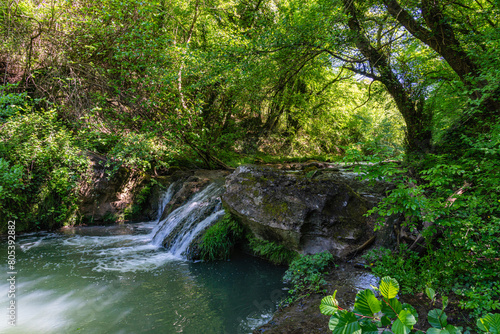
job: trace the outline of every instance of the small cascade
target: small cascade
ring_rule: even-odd
[[[171,254],[179,257],[184,255],[190,245],[198,236],[202,232],[214,222],[223,216],[224,212],[219,197],[223,191],[223,184],[216,183],[212,183],[204,189],[196,194],[184,204],[173,211],[164,219],[158,222],[157,226],[152,233],[152,244],[156,246],[165,246]],[[163,209],[168,203],[167,198],[171,199],[175,194],[168,195],[168,191],[162,204]],[[162,217],[160,212],[159,217]]]
[[[174,183],[171,183],[166,192],[161,195],[159,199],[158,209],[157,212],[156,221],[159,222],[161,218],[163,212],[168,203],[170,202],[174,194],[175,185],[175,181]]]

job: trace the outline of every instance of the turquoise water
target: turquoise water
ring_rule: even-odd
[[[271,318],[277,303],[285,294],[281,278],[285,269],[242,254],[229,261],[210,263],[195,263],[183,260],[151,244],[151,232],[155,223],[143,223],[108,227],[90,227],[67,229],[60,233],[40,233],[18,237],[16,241],[16,287],[17,323],[15,327],[8,325],[8,283],[5,278],[0,284],[0,301],[5,317],[0,323],[0,333],[205,333],[248,333]],[[7,255],[7,240],[1,240],[0,253]],[[0,271],[7,277],[8,268],[5,262],[0,266]]]

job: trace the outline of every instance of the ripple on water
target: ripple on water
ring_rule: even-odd
[[[280,289],[282,271],[252,258],[210,264],[202,263],[195,264],[181,260],[164,249],[150,244],[152,226],[146,223],[136,229],[113,230],[109,233],[103,228],[99,231],[105,235],[95,235],[97,230],[89,232],[84,229],[76,232],[36,234],[23,236],[16,240],[22,251],[18,251],[19,275],[16,293],[16,304],[18,308],[17,327],[11,328],[6,321],[0,321],[0,333],[109,333],[162,332],[173,333],[181,329],[185,334],[202,333],[220,333],[226,327],[228,333],[247,333],[271,317],[272,309],[257,312],[253,303],[268,299],[269,292],[263,292],[261,285],[265,282],[275,282]],[[0,294],[1,308],[9,302],[7,294]],[[0,283],[0,291],[8,291],[7,281]],[[134,235],[121,232],[137,230],[141,232]],[[7,265],[2,264],[0,270],[7,273]]]

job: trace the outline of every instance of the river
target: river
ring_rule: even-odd
[[[7,320],[8,295],[9,283],[4,279],[0,285],[0,299],[5,320],[0,322],[0,333],[194,333],[248,333],[271,318],[277,303],[285,294],[282,278],[285,269],[239,253],[229,261],[209,263],[187,261],[182,258],[151,242],[157,222],[101,227],[85,227],[69,228],[57,233],[40,233],[18,236],[16,240],[16,327],[9,326]],[[0,254],[7,254],[7,242],[3,239],[0,245]],[[0,271],[6,275],[8,271],[5,261],[0,267]]]

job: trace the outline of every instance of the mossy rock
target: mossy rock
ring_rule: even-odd
[[[306,177],[303,173],[292,173],[268,167],[250,165],[240,167],[226,179],[226,191],[222,197],[223,204],[228,211],[239,219],[244,226],[258,239],[275,242],[297,252],[305,254],[328,251],[339,257],[344,257],[374,236],[372,223],[364,216],[371,204],[347,183],[341,181],[341,176],[328,178],[323,175],[320,179]],[[317,165],[310,165],[308,171],[318,171]]]

